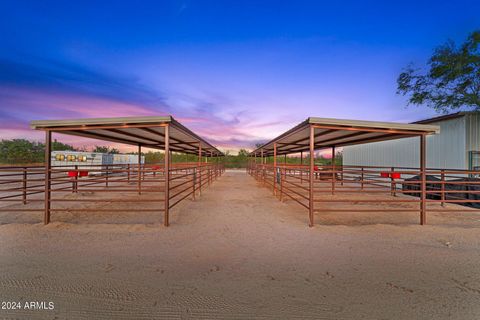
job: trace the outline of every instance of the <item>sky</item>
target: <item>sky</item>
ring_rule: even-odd
[[[410,63],[423,68],[434,48],[450,39],[461,43],[472,30],[480,28],[480,1],[178,1],[0,1],[0,139],[24,138],[42,141],[43,133],[29,129],[30,120],[102,117],[163,115],[169,114],[222,150],[250,149],[256,144],[273,138],[310,116],[352,119],[409,122],[435,116],[435,112],[423,106],[407,106],[406,98],[396,94],[396,77]],[[79,147],[112,144],[56,134],[55,138]]]

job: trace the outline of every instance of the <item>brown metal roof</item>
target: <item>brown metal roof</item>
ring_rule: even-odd
[[[427,119],[419,120],[420,121],[411,122],[414,124],[427,124],[429,123],[443,121],[458,118],[464,116],[465,116],[466,112],[457,112],[450,114],[442,115],[435,117]]]
[[[415,124],[354,120],[324,118],[310,117],[303,122],[263,145],[252,152],[251,154],[259,154],[262,149],[265,156],[273,155],[274,143],[277,143],[277,155],[296,153],[309,150],[310,125],[315,126],[314,144],[316,149],[334,147],[340,147],[357,144],[403,138],[417,136],[424,134],[435,134],[440,132],[440,127],[435,125]]]
[[[171,116],[160,117],[152,116],[146,117],[99,118],[74,119],[58,120],[42,120],[32,121],[30,125],[32,129],[41,130],[49,130],[53,132],[90,138],[108,141],[157,149],[164,149],[165,139],[163,127],[167,124],[169,125],[170,150],[176,152],[180,152],[192,154],[198,154],[199,143],[202,148],[202,155],[207,156],[223,156],[222,152],[181,124]]]

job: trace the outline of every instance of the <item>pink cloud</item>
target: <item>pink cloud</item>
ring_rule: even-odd
[[[29,129],[29,122],[33,120],[111,117],[128,116],[152,116],[165,115],[169,113],[169,106],[154,108],[137,103],[120,101],[80,94],[64,93],[55,93],[38,89],[26,89],[13,86],[5,87],[0,87],[0,102],[5,111],[0,114],[0,136],[5,139],[22,138],[40,140],[44,139],[43,133]],[[179,110],[177,116],[174,110],[172,115],[179,121],[214,145],[225,150],[237,150],[241,148],[250,147],[261,141],[265,141],[279,134],[290,127],[290,123],[283,121],[261,121],[254,116],[245,114],[241,111],[232,110],[230,113],[213,105],[188,108],[184,110]],[[108,142],[58,134],[58,140],[79,147],[91,148],[95,145],[107,145],[114,146],[123,151],[132,151],[137,148]]]

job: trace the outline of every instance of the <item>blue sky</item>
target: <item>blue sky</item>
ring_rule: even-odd
[[[72,118],[171,114],[185,124],[223,149],[250,148],[257,142],[272,138],[309,116],[408,122],[436,115],[432,111],[423,107],[406,107],[406,100],[396,94],[396,77],[409,62],[424,66],[434,47],[450,39],[460,42],[473,30],[480,28],[480,1],[406,1],[398,2],[376,1],[340,1],[336,2],[308,1],[81,1],[1,1],[0,20],[0,132],[1,138],[21,138],[42,139],[41,135],[28,129],[29,120]],[[92,142],[73,137],[60,137],[65,141],[78,145],[88,145]]]

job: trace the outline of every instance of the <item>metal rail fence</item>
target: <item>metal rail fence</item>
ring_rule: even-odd
[[[329,165],[315,166],[312,175],[312,184],[310,184],[310,171],[308,165],[278,164],[262,164],[251,161],[246,169],[248,173],[265,186],[269,187],[280,200],[287,199],[293,200],[308,210],[312,207],[315,213],[326,212],[419,212],[424,204],[426,212],[464,212],[474,210],[471,208],[480,208],[480,171],[436,169],[425,169],[425,181],[422,181],[422,172],[417,168],[360,166],[336,166]],[[381,203],[382,209],[365,208],[361,205]],[[447,203],[460,205],[444,207]],[[422,200],[422,192],[426,194],[424,203]],[[335,206],[322,206],[322,204],[335,204]],[[405,203],[410,204],[406,206],[396,205]],[[351,204],[347,207],[341,205]],[[425,190],[421,189],[424,184]]]
[[[208,186],[224,173],[225,169],[222,163],[203,163],[194,162],[171,164],[169,169],[168,202],[166,202],[166,180],[164,164],[133,164],[112,165],[66,166],[53,166],[47,174],[44,166],[22,166],[0,167],[0,212],[45,212],[46,208],[52,213],[64,211],[81,213],[88,212],[117,212],[124,211],[147,212],[164,212],[166,208],[171,209],[190,196],[194,199]],[[136,206],[132,208],[125,205],[134,203],[153,204],[155,205]],[[82,197],[67,195],[81,193]],[[87,204],[83,206],[73,205],[81,202]],[[46,190],[46,185],[50,185],[50,189]],[[51,195],[47,198],[46,191]],[[48,206],[45,204],[48,198]]]

